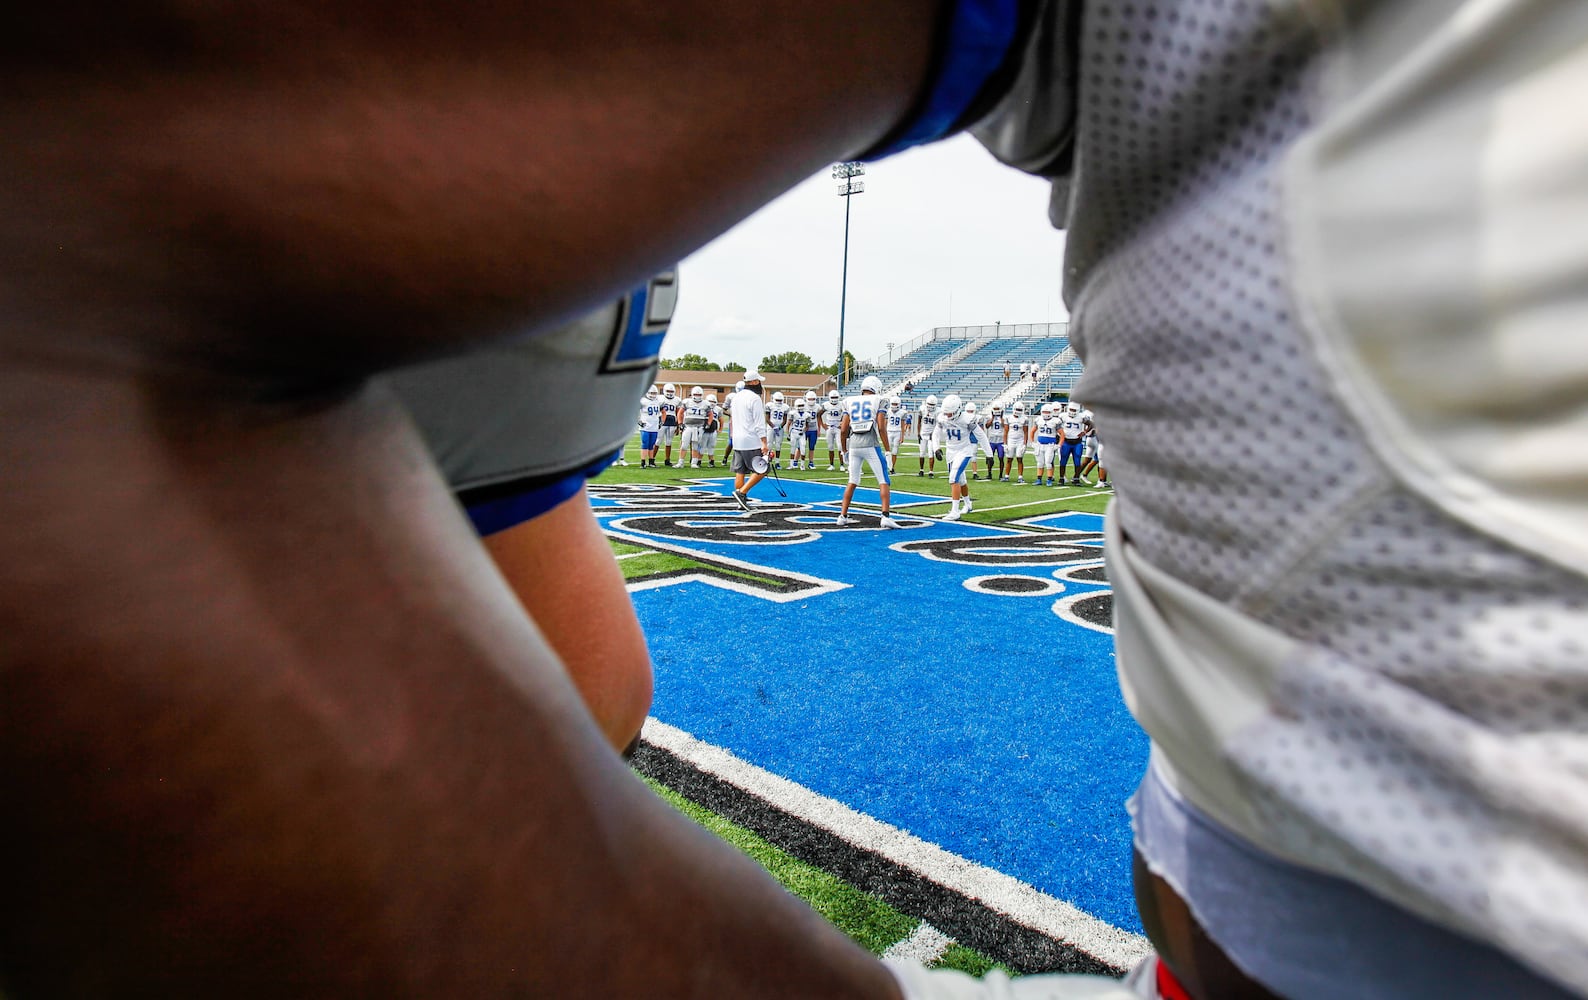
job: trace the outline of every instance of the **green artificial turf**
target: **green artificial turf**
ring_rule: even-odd
[[[884,902],[787,853],[757,835],[725,819],[650,779],[642,779],[661,797],[684,814],[757,862],[793,894],[799,897],[858,944],[877,956],[911,935],[921,923],[918,919],[899,912]],[[957,943],[949,946],[933,966],[956,969],[980,976],[999,966],[986,956]]]

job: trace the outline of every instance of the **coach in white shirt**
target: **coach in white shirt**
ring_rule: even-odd
[[[764,476],[769,466],[768,430],[765,418],[765,406],[762,397],[762,377],[758,370],[752,368],[744,373],[743,382],[744,388],[734,393],[728,402],[731,419],[731,440],[733,451],[731,468],[735,475],[734,497],[742,509],[749,510],[748,493]]]

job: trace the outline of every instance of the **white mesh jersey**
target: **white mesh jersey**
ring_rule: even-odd
[[[824,404],[821,411],[824,426],[828,428],[836,428],[840,426],[844,412],[843,402],[829,402]]]
[[[772,403],[767,408],[767,423],[770,430],[781,430],[785,425],[790,411],[786,404]]]
[[[889,408],[886,412],[886,427],[890,446],[896,448],[903,438],[907,412],[901,405],[898,409]]]
[[[843,399],[843,414],[848,416],[850,424],[849,449],[855,451],[879,446],[880,440],[877,430],[877,420],[882,416],[886,406],[884,397],[863,394]]]
[[[933,439],[936,445],[944,447],[947,455],[950,459],[975,454],[977,442],[986,444],[985,432],[973,421],[967,420],[962,412],[951,417],[946,415],[940,416],[936,422]]]
[[[616,451],[634,431],[635,404],[640,404],[639,419],[644,430],[657,430],[669,411],[667,400],[642,398],[656,375],[658,355],[676,303],[676,273],[669,270],[628,294],[557,329],[518,336],[475,352],[394,371],[384,379],[402,401],[454,490],[529,488],[574,473]]]
[[[1051,214],[1068,228],[1065,291],[1085,372],[1078,390],[1095,411],[1119,490],[1108,525],[1121,680],[1128,701],[1189,802],[1253,844],[1293,863],[1342,877],[1431,921],[1494,944],[1554,980],[1588,995],[1588,352],[1588,116],[1577,112],[1588,89],[1588,3],[1515,0],[1146,0],[1078,5],[1052,0],[1005,103],[974,130],[1001,160],[1056,180]]]

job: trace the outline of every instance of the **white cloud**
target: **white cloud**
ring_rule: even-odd
[[[1067,316],[1059,295],[1064,238],[1047,224],[1048,184],[1000,166],[968,136],[867,166],[866,191],[852,199],[845,347],[864,359],[939,325],[1060,321]],[[759,361],[763,355],[798,349],[825,363],[837,355],[844,205],[825,169],[685,260],[680,269],[680,303],[665,351],[670,356],[692,350],[717,360]]]

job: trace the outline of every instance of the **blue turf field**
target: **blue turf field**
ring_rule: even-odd
[[[768,504],[746,516],[698,495],[726,496],[727,481],[701,481],[686,498],[677,492],[615,489],[592,498],[598,517],[615,536],[839,584],[782,600],[699,581],[635,591],[634,603],[646,628],[656,669],[655,717],[757,764],[979,863],[1010,874],[1127,930],[1141,933],[1131,900],[1128,820],[1123,805],[1145,767],[1146,741],[1122,704],[1113,667],[1111,634],[1061,616],[1055,609],[1108,591],[1093,569],[1101,559],[1100,517],[1083,513],[1043,517],[1044,533],[909,517],[903,492],[896,496],[906,530],[833,529],[840,485],[786,482],[787,502],[766,481],[755,493]],[[965,584],[987,576],[1024,578],[987,585],[1029,589],[1031,593],[990,593]],[[861,490],[856,501],[875,499],[875,490]]]

